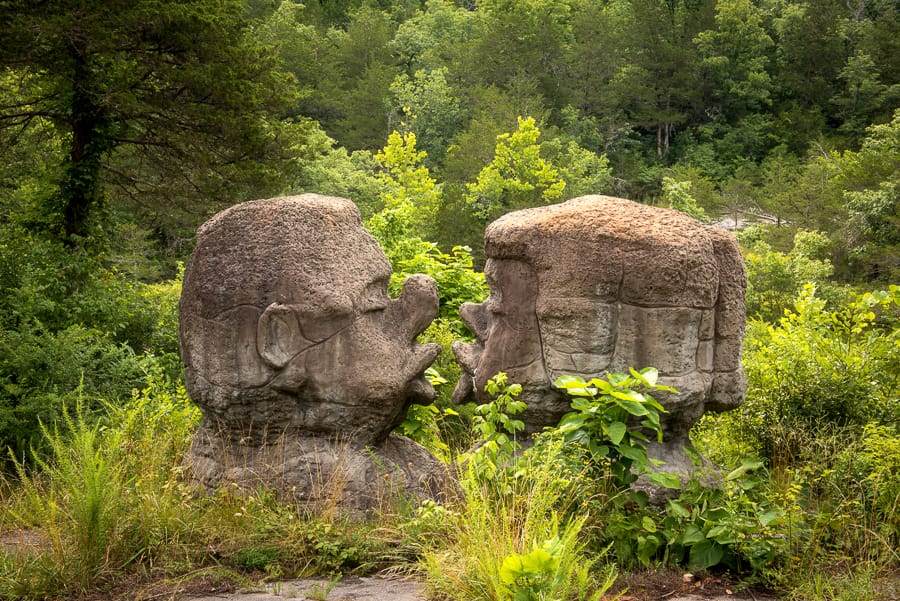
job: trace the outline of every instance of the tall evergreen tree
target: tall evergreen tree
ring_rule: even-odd
[[[304,142],[303,124],[285,124],[275,118],[293,102],[292,78],[279,71],[273,52],[254,41],[241,0],[0,0],[0,150],[15,145],[21,134],[37,127],[50,127],[65,148],[55,193],[47,201],[43,225],[70,245],[77,245],[92,233],[93,217],[103,210],[111,196],[128,197],[155,210],[171,210],[173,204],[202,214],[202,202],[215,199],[221,204],[276,187],[283,173],[298,164],[290,158]]]

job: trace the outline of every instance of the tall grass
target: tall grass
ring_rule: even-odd
[[[18,486],[10,488],[2,521],[4,530],[31,532],[41,542],[37,547],[1,553],[0,596],[16,598],[39,597],[53,593],[85,591],[120,572],[130,564],[151,554],[169,553],[173,541],[189,528],[184,490],[179,490],[178,475],[181,453],[197,416],[184,394],[152,373],[145,388],[123,408],[110,408],[106,419],[91,422],[77,403],[74,414],[64,410],[61,427],[40,426],[49,454],[32,453],[34,461],[29,465],[14,459]]]
[[[88,425],[83,418],[79,403],[74,417],[63,410],[64,433],[41,426],[42,432],[51,450],[50,458],[45,459],[35,454],[34,460],[40,471],[30,474],[20,462],[15,464],[22,486],[21,503],[16,516],[22,524],[41,528],[52,549],[52,555],[70,582],[85,589],[94,583],[104,569],[125,561],[113,544],[126,509],[123,501],[124,473],[109,452],[109,445],[115,446],[121,442],[117,437],[103,437],[99,425]]]
[[[149,373],[146,387],[122,407],[109,406],[102,421],[91,421],[77,407],[73,414],[66,413],[60,428],[42,431],[52,452],[46,456],[35,452],[31,463],[17,462],[16,478],[0,488],[0,599],[39,599],[77,595],[121,582],[123,578],[152,580],[171,577],[179,579],[220,575],[244,585],[246,577],[274,579],[329,573],[366,573],[383,566],[387,558],[410,560],[411,556],[398,557],[393,546],[406,515],[376,515],[374,521],[348,518],[328,509],[280,499],[268,489],[249,490],[227,487],[211,494],[185,484],[182,462],[200,413],[188,400],[182,386],[170,382],[160,372]],[[20,544],[22,538],[37,544]]]
[[[450,538],[426,550],[423,560],[428,579],[427,586],[433,593],[460,600],[475,599],[499,601],[582,599],[600,599],[617,578],[614,566],[599,565],[604,555],[587,552],[580,540],[584,519],[565,519],[572,502],[574,485],[560,470],[559,456],[561,440],[545,446],[533,447],[518,460],[498,469],[491,477],[484,477],[477,452],[469,457],[461,481],[465,499],[448,514]],[[511,572],[510,564],[517,568]]]

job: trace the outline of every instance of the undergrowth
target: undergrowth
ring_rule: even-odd
[[[691,433],[698,452],[723,466],[717,482],[674,482],[648,460],[645,444],[659,435],[658,406],[652,398],[656,371],[647,369],[587,381],[568,376],[557,383],[572,396],[572,410],[558,427],[527,441],[521,438],[519,387],[499,377],[491,382],[492,402],[466,411],[471,432],[460,435],[461,417],[443,410],[412,413],[403,427],[446,460],[457,462],[463,496],[443,504],[408,505],[353,519],[280,500],[271,490],[242,491],[228,487],[205,495],[186,484],[182,460],[200,416],[180,385],[163,366],[146,372],[144,385],[125,405],[108,405],[99,417],[82,409],[102,401],[91,397],[69,405],[61,420],[41,427],[42,442],[29,457],[10,456],[15,469],[0,482],[0,599],[70,598],[130,579],[183,581],[213,575],[241,583],[316,575],[364,574],[386,568],[420,574],[433,595],[465,600],[600,599],[620,570],[676,566],[693,571],[717,571],[777,589],[794,601],[891,599],[885,578],[900,571],[900,434],[897,423],[898,371],[898,288],[828,310],[809,289],[779,324],[751,323],[744,360],[750,383],[746,404],[736,412],[706,416]],[[681,490],[657,507],[630,486],[638,475]],[[480,440],[463,454],[449,440]]]

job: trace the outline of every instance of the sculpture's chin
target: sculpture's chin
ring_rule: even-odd
[[[473,377],[477,367],[480,362],[484,350],[482,345],[477,343],[465,343],[458,341],[452,342],[452,349],[457,360],[463,371]]]
[[[405,371],[408,382],[405,389],[407,400],[417,404],[429,404],[437,397],[436,391],[424,375],[425,370],[432,364],[441,352],[440,346],[434,342],[426,344],[415,344],[411,359],[406,363]]]

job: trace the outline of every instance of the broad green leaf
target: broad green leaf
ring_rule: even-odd
[[[598,378],[593,378],[590,382],[591,385],[599,389],[602,393],[607,394],[611,393],[614,389],[610,383],[605,380]]]
[[[657,530],[656,524],[653,519],[649,516],[644,516],[641,521],[642,527],[646,531],[654,534]]]
[[[639,380],[646,386],[651,387],[655,386],[658,379],[659,373],[657,369],[652,367],[646,367],[639,372],[630,367],[630,373]]]
[[[591,399],[582,397],[577,397],[571,400],[571,406],[574,410],[582,412],[589,412],[595,409],[596,407],[595,403]]]
[[[691,513],[684,505],[674,500],[670,500],[667,504],[670,513],[682,518],[686,518],[690,517]]]
[[[705,534],[696,526],[692,524],[687,527],[681,538],[682,545],[693,545],[706,540]]]
[[[643,432],[635,430],[630,433],[632,439],[637,440],[639,440],[645,442],[649,442],[649,440],[643,433]]]
[[[554,383],[554,386],[558,388],[568,389],[575,388],[586,388],[587,384],[584,379],[579,376],[571,375],[560,375]]]
[[[714,541],[704,540],[692,546],[690,551],[689,560],[689,564],[705,568],[709,568],[719,564],[724,555],[724,550],[722,546]]]
[[[588,417],[587,415],[576,413],[568,413],[562,418],[558,427],[558,431],[566,431],[581,428],[584,424]]]
[[[760,484],[761,480],[753,475],[747,475],[738,482],[743,490],[747,491],[751,490]]]
[[[645,404],[650,406],[657,410],[658,412],[663,413],[668,413],[668,411],[655,399],[649,395],[643,395]]]
[[[729,527],[722,525],[712,527],[706,534],[707,539],[715,539],[725,534],[729,533]]]
[[[627,397],[622,398],[613,393],[615,397],[615,403],[627,411],[632,415],[637,416],[645,416],[650,412],[640,402],[636,402]]]
[[[596,395],[596,389],[589,387],[584,387],[570,386],[565,388],[566,392],[569,396],[584,397],[592,397]]]
[[[649,567],[651,564],[651,560],[662,543],[662,542],[658,536],[652,534],[648,536],[639,536],[637,539],[637,557],[645,567]]]
[[[607,376],[609,383],[618,388],[631,379],[629,375],[620,373],[608,373]]]
[[[629,445],[622,445],[617,447],[617,449],[622,456],[628,458],[641,465],[647,464],[648,460],[646,452],[643,448]]]
[[[620,444],[627,431],[627,425],[617,421],[610,424],[604,428],[608,437],[613,444],[616,445]]]
[[[627,400],[642,404],[646,401],[642,394],[632,390],[613,390],[610,394],[618,399]]]
[[[510,585],[514,584],[517,579],[524,571],[522,563],[522,556],[518,555],[506,556],[502,562],[500,569],[500,574],[501,581],[505,584]]]
[[[571,443],[588,444],[590,440],[589,434],[585,430],[581,429],[569,429],[565,434],[565,441]]]
[[[680,489],[681,485],[679,476],[673,473],[661,471],[656,472],[651,472],[647,474],[647,479],[651,482],[660,486],[675,490]]]
[[[653,426],[658,428],[660,425],[660,418],[659,413],[649,412],[647,416],[645,421],[649,423]]]
[[[609,446],[605,445],[600,445],[592,441],[589,443],[589,448],[592,454],[596,458],[602,458],[608,456],[610,450]]]
[[[744,458],[742,462],[741,466],[729,473],[725,478],[726,481],[734,480],[741,477],[750,471],[763,467],[764,463],[760,461]]]
[[[780,517],[781,513],[778,509],[773,509],[763,513],[758,516],[758,519],[761,525],[765,527]]]
[[[526,573],[539,574],[553,570],[554,565],[554,559],[544,548],[536,548],[522,558],[522,565]]]

